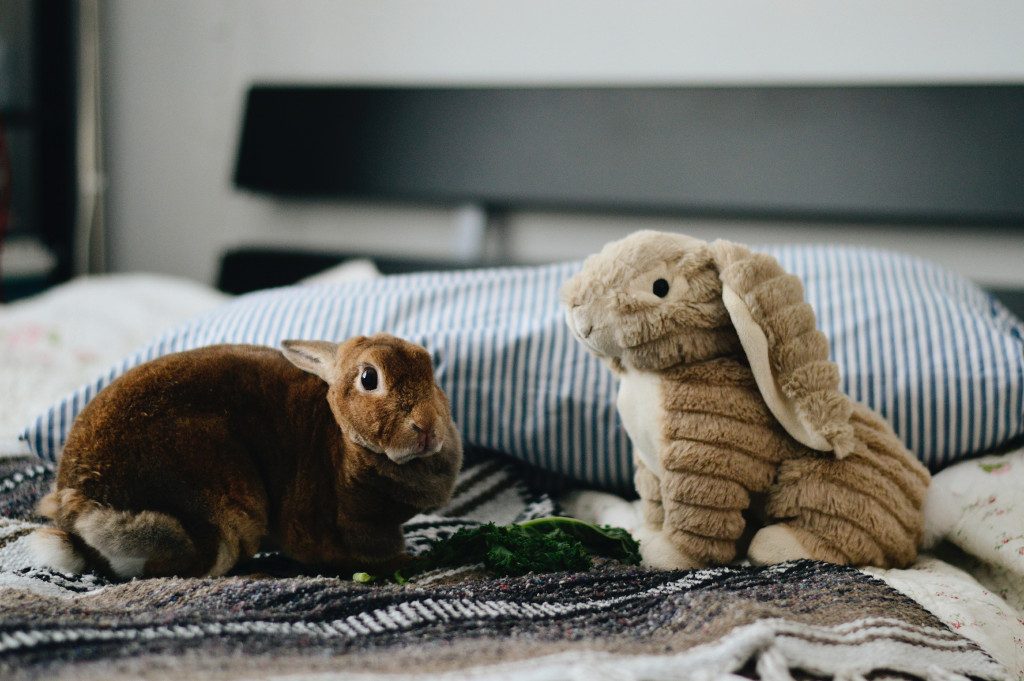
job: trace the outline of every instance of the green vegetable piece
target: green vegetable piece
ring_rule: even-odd
[[[586,571],[592,567],[591,555],[600,555],[631,564],[640,564],[639,544],[624,529],[607,526],[598,526],[573,518],[552,516],[505,526],[490,523],[476,527],[461,529],[446,539],[433,541],[427,551],[406,568],[393,573],[391,580],[399,584],[406,584],[412,576],[436,569],[481,564],[490,572],[500,576],[520,576],[531,572]],[[379,577],[365,573],[355,573],[353,580],[363,584],[377,581]]]
[[[509,526],[498,526],[492,523],[473,528],[463,528],[448,538],[433,542],[429,550],[406,569],[395,573],[394,580],[403,584],[411,576],[435,569],[482,563],[488,571],[500,576],[517,576],[532,572],[585,571],[592,566],[591,555],[601,555],[633,564],[640,563],[639,545],[623,528],[601,527],[569,517],[547,517]]]
[[[639,545],[627,531],[621,528],[595,525],[570,517],[551,516],[532,520],[521,523],[520,526],[543,532],[558,530],[580,541],[590,553],[616,559],[629,564],[640,564]]]

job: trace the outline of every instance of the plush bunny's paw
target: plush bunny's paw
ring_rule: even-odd
[[[574,490],[559,498],[559,504],[569,516],[598,525],[609,525],[622,528],[634,534],[643,522],[638,502],[631,502],[612,494],[588,490]]]
[[[679,551],[663,533],[649,527],[643,527],[634,534],[640,545],[640,552],[643,566],[652,568],[670,570],[683,569],[681,570],[703,567],[701,562]]]
[[[748,549],[748,558],[753,565],[768,565],[793,560],[814,558],[800,541],[796,532],[781,523],[764,527],[755,534]]]

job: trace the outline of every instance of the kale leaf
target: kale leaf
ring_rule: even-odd
[[[546,517],[511,525],[500,526],[490,523],[472,528],[464,528],[447,538],[434,541],[426,553],[415,559],[413,564],[395,574],[394,579],[402,584],[411,576],[434,569],[482,563],[489,572],[502,576],[517,576],[532,572],[587,571],[592,565],[591,555],[600,555],[636,565],[640,560],[638,543],[622,528],[594,525],[573,518],[561,517]]]

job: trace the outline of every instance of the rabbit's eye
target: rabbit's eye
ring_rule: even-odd
[[[363,388],[368,391],[376,390],[378,386],[378,375],[376,369],[372,367],[367,367],[360,373],[360,383]]]
[[[663,298],[669,293],[669,283],[666,279],[660,278],[653,282],[653,293],[657,296]]]

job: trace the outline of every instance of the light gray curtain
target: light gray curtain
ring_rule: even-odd
[[[104,222],[104,191],[105,179],[102,154],[100,44],[99,33],[99,0],[78,0],[78,86],[77,109],[77,175],[78,189],[74,255],[75,274],[99,273],[106,270],[106,252]]]

